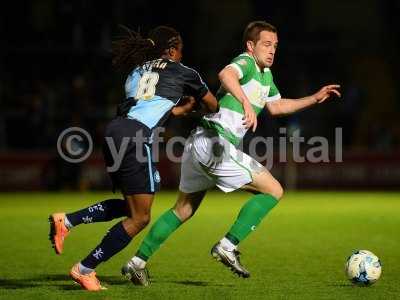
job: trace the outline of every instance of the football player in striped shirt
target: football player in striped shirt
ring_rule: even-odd
[[[281,185],[264,166],[237,148],[249,128],[254,131],[257,126],[257,115],[264,109],[274,116],[291,114],[323,102],[333,95],[340,96],[338,84],[326,85],[314,94],[298,99],[290,99],[282,98],[278,89],[274,82],[271,70],[278,44],[277,29],[270,24],[262,21],[256,21],[249,24],[244,31],[243,44],[245,52],[236,57],[219,74],[221,87],[217,95],[220,108],[218,112],[204,116],[200,125],[191,135],[187,141],[182,159],[179,195],[175,206],[163,214],[154,224],[140,246],[135,256],[123,267],[124,273],[128,274],[133,283],[148,285],[148,279],[143,271],[148,260],[165,240],[183,223],[193,216],[205,195],[207,190],[215,186],[227,193],[239,189],[254,193],[243,206],[231,228],[211,249],[211,255],[241,277],[247,278],[251,275],[240,262],[238,246],[260,223],[283,196],[283,189]]]

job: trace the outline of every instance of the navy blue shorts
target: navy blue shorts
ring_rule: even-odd
[[[117,117],[108,124],[105,131],[103,147],[103,153],[108,172],[111,178],[113,186],[113,193],[118,188],[124,195],[143,194],[151,194],[157,192],[160,188],[160,176],[152,159],[152,154],[151,145],[148,141],[151,135],[151,130],[143,124],[135,120]],[[138,136],[142,136],[147,139],[144,140],[140,138],[139,141],[132,139]]]

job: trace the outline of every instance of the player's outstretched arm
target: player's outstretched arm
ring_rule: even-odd
[[[238,101],[242,103],[244,111],[244,125],[248,128],[252,127],[253,133],[256,129],[257,125],[257,117],[247,97],[241,87],[239,81],[239,76],[237,72],[233,67],[227,66],[218,75],[222,85],[226,91],[230,92]]]
[[[334,84],[330,85],[327,85],[321,88],[319,91],[312,95],[303,98],[297,99],[287,99],[283,98],[279,100],[267,103],[266,107],[270,114],[274,116],[285,115],[291,114],[300,111],[309,107],[316,104],[322,103],[330,97],[334,95],[341,97],[341,95],[339,91],[340,85]]]

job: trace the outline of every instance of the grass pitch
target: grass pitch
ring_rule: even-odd
[[[109,289],[98,293],[85,292],[72,282],[67,275],[71,266],[96,246],[107,230],[116,222],[82,225],[73,229],[66,241],[63,255],[56,256],[47,239],[48,231],[47,215],[55,211],[72,211],[105,199],[116,197],[108,193],[40,193],[0,194],[0,299],[257,299],[398,299],[400,292],[400,193],[356,192],[337,193],[327,192],[288,192],[253,234],[240,245],[243,264],[252,272],[249,279],[238,278],[209,256],[210,248],[229,228],[241,206],[250,195],[239,192],[228,194],[213,192],[208,194],[196,215],[170,238],[153,257],[148,265],[153,282],[149,288],[137,287],[124,280],[119,272],[123,263],[133,255],[143,237],[142,232],[125,250],[97,269],[98,277]],[[382,278],[372,287],[356,287],[346,280],[343,269],[346,258],[354,249],[368,249],[379,256],[383,264]],[[153,206],[152,221],[175,202],[176,193],[162,192],[157,195]]]

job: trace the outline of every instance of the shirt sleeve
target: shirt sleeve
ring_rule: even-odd
[[[134,98],[137,92],[137,86],[140,79],[140,77],[137,71],[137,67],[135,70],[131,72],[127,78],[125,84],[125,92],[126,98]]]
[[[206,84],[202,79],[198,72],[191,68],[189,68],[185,66],[186,70],[185,75],[184,73],[185,79],[185,94],[195,97],[196,99],[200,99],[206,95],[206,94],[209,90]]]
[[[230,64],[228,66],[232,67],[233,68],[237,71],[239,76],[239,80],[249,77],[249,75],[253,74],[254,70],[254,64],[253,60],[249,57],[243,56],[239,56],[235,58],[234,58]]]

